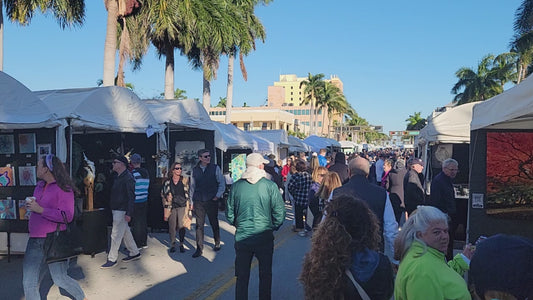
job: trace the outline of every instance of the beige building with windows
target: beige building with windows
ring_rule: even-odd
[[[270,130],[283,129],[287,131],[295,131],[295,118],[293,114],[280,109],[265,107],[233,107],[231,111],[231,123],[240,129],[245,131],[258,130]],[[226,108],[211,107],[209,113],[211,120],[223,123],[225,122],[226,112]]]
[[[307,80],[307,77],[298,77],[294,74],[285,74],[279,76],[279,81],[275,82],[273,86],[268,86],[268,106],[278,108],[294,114],[297,121],[296,122],[300,130],[306,134],[310,134],[310,127],[311,105],[301,105],[305,98],[305,86],[301,86],[301,82]],[[326,111],[323,115],[322,110],[318,108],[316,116],[316,130],[315,134],[320,136],[324,135],[328,135],[328,131],[331,131],[329,127],[334,120],[340,122],[342,118],[341,114],[333,115],[331,121]],[[343,92],[343,83],[336,75],[332,75],[326,82],[331,82]]]
[[[283,129],[298,132],[302,132],[307,135],[310,135],[311,109],[310,105],[300,105],[304,99],[304,92],[305,86],[300,87],[300,83],[308,78],[306,77],[298,77],[293,74],[288,74],[284,75],[280,75],[279,81],[275,82],[273,86],[268,86],[268,105],[259,107],[233,107],[231,113],[231,123],[243,130],[260,130]],[[330,128],[334,121],[340,122],[342,118],[341,114],[333,115],[331,123],[326,111],[324,115],[322,110],[318,108],[316,116],[316,130],[314,134],[321,136],[326,136],[334,129]],[[209,109],[209,114],[212,120],[223,123],[225,122],[226,108],[213,107]],[[343,83],[337,76],[333,75],[330,78],[325,80],[334,84],[343,92]]]

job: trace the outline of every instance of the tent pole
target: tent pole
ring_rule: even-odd
[[[69,156],[69,173],[71,178],[72,178],[72,174],[73,166],[72,167],[73,159],[72,149],[73,141],[73,128],[71,124],[70,125],[71,121],[69,118],[68,122],[69,126],[69,152],[68,150]]]

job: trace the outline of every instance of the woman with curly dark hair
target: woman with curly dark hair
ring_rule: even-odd
[[[393,273],[390,261],[384,254],[378,252],[380,240],[379,231],[379,225],[377,219],[366,203],[350,195],[341,194],[328,203],[325,209],[325,218],[318,228],[317,234],[313,235],[311,249],[305,256],[300,280],[303,284],[306,299],[364,299],[350,278],[349,273],[371,299],[390,299],[393,293]]]

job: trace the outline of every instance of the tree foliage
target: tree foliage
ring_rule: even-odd
[[[423,128],[426,124],[427,120],[421,117],[421,112],[416,112],[412,115],[408,115],[410,116],[405,120],[407,123],[406,130],[419,130]]]

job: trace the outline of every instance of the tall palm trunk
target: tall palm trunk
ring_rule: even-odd
[[[165,99],[173,99],[175,98],[174,91],[174,47],[169,43],[167,43],[166,47],[166,51],[165,55],[166,59],[165,64],[165,78],[164,95]]]
[[[234,62],[235,58],[233,54],[229,54],[231,55],[228,55],[228,76],[227,85],[226,106],[226,110],[225,123],[230,125],[231,121],[232,98],[233,96],[233,80],[234,66]]]
[[[128,30],[126,24],[126,18],[122,18],[122,22],[121,23],[122,29],[119,47],[119,61],[117,73],[117,80],[116,85],[121,87],[125,87],[124,72],[124,67],[126,59],[131,54],[128,48],[129,42],[130,44]]]
[[[3,42],[4,30],[3,11],[3,0],[0,0],[0,71],[3,71]]]
[[[106,0],[106,6],[108,11],[107,22],[106,36],[105,40],[104,53],[103,83],[103,86],[114,86],[114,75],[116,54],[117,32],[117,26],[118,4],[116,0]]]
[[[210,95],[211,97],[210,90],[210,82],[207,78],[207,73],[209,72],[205,69],[209,67],[204,65],[203,68],[203,96],[202,101],[203,105],[207,112],[209,112],[210,106]]]

